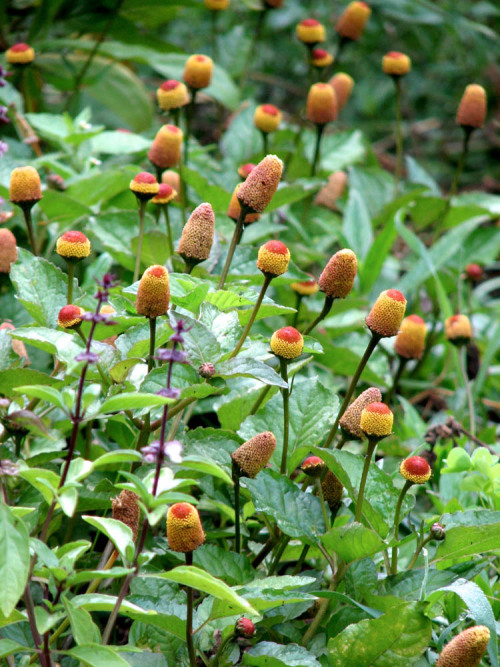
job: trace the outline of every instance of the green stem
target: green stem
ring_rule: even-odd
[[[210,10],[210,25],[211,27],[210,32],[210,36],[211,52],[213,60],[215,61],[217,60],[216,51],[216,46],[217,24],[217,18],[218,10]]]
[[[265,399],[271,388],[271,385],[266,385],[262,390],[256,400],[250,411],[249,415],[254,415],[258,410]]]
[[[335,299],[329,296],[325,296],[324,304],[322,310],[319,314],[306,328],[303,333],[303,335],[307,335],[327,316],[331,309]]]
[[[170,257],[172,257],[174,253],[173,239],[172,235],[168,205],[162,205],[161,207],[163,211],[165,219],[166,225],[167,236],[169,249]]]
[[[218,285],[218,289],[223,289],[230,267],[235,250],[242,236],[244,221],[248,212],[248,208],[241,206],[240,214],[235,228],[224,266]]]
[[[414,554],[406,569],[406,571],[408,571],[412,569],[416,563],[423,547],[430,541],[433,539],[432,536],[429,535],[425,540],[421,541],[419,540]]]
[[[363,370],[381,338],[378,334],[373,333],[364,354],[360,361],[358,366],[347,391],[334,423],[324,444],[323,445],[325,448],[329,446],[335,436],[339,422],[345,411],[353,394]]]
[[[400,515],[402,503],[405,496],[407,492],[413,483],[409,480],[406,481],[400,492],[396,506],[395,510],[394,527],[394,537],[395,541],[399,541],[399,533]],[[392,549],[392,557],[391,574],[393,575],[397,574],[398,552],[398,548],[396,544]]]
[[[395,128],[396,138],[396,157],[395,180],[395,196],[398,196],[403,168],[403,145],[402,122],[401,95],[401,78],[396,76],[393,78],[395,86],[396,114],[396,124]]]
[[[287,388],[282,388],[284,421],[283,432],[283,446],[280,470],[281,474],[286,474],[287,466],[288,447],[289,437],[289,390],[288,383],[287,360],[280,358],[280,369],[282,378],[287,384]]]
[[[261,131],[261,132],[263,143],[264,158],[269,152],[269,136],[267,132],[265,132]]]
[[[306,646],[315,634],[328,610],[330,603],[330,598],[323,598],[320,603],[318,610],[312,622],[309,626],[302,639],[301,645]],[[336,590],[339,584],[342,580],[347,569],[347,567],[344,563],[340,563],[334,577],[330,583],[329,590]]]
[[[466,350],[465,346],[464,346],[458,350],[459,361],[464,383],[465,390],[467,398],[469,415],[469,427],[472,435],[474,438],[476,433],[475,414],[474,406],[471,388],[471,384],[468,378],[465,362]]]
[[[314,177],[316,175],[316,171],[319,163],[320,155],[320,150],[321,140],[325,126],[324,124],[319,124],[319,122],[316,126],[317,133],[316,136],[316,140],[314,156],[311,169],[311,177]]]
[[[240,521],[240,476],[239,471],[233,461],[232,475],[234,484],[235,506],[235,550],[238,555],[241,551]]]
[[[342,434],[340,439],[337,443],[335,448],[341,450],[347,441],[344,435]]]
[[[276,551],[274,558],[269,570],[269,577],[276,573],[281,557],[289,543],[291,538],[288,536],[282,536],[281,540]]]
[[[109,387],[110,381],[103,368],[99,361],[98,363],[97,361],[96,366],[100,376],[103,381],[105,387]],[[85,345],[87,345],[87,338],[79,326],[74,329],[79,336],[81,338]]]
[[[215,655],[209,663],[211,667],[218,667],[220,664],[220,660],[227,645],[232,640],[234,636],[233,630],[220,644],[218,649]]]
[[[369,438],[368,443],[367,452],[365,457],[358,495],[355,512],[355,522],[360,522],[362,515],[362,508],[366,484],[369,468],[373,453],[377,445],[377,441]]]
[[[301,572],[304,561],[310,548],[310,545],[306,544],[307,545],[304,545],[299,557],[299,558],[292,572],[292,576],[294,576]]]
[[[194,648],[192,632],[193,618],[193,588],[186,586],[187,600],[187,607],[186,630],[186,641],[187,643],[190,667],[196,667],[196,656]],[[193,562],[193,556],[192,552],[186,552],[185,557],[186,565],[191,566]]]
[[[148,374],[153,369],[154,365],[155,340],[156,338],[156,317],[149,318],[150,337],[150,341],[148,361]]]
[[[320,501],[323,517],[325,525],[325,532],[327,532],[330,526],[330,519],[327,510],[325,502],[324,497],[321,480],[319,477],[315,479],[319,499]]]
[[[178,166],[179,177],[181,206],[182,218],[181,217],[182,226],[184,226],[186,221],[187,195],[187,186],[184,177],[183,169],[184,163],[184,157],[181,155]]]
[[[394,376],[393,382],[392,386],[386,396],[385,401],[386,404],[389,405],[397,391],[398,387],[399,381],[404,371],[406,365],[409,359],[400,356],[397,370]]]
[[[143,242],[144,228],[144,220],[146,208],[146,200],[139,200],[139,207],[138,211],[139,217],[139,234],[137,251],[136,262],[134,272],[133,281],[134,283],[138,280],[140,271],[141,261],[142,246]]]
[[[292,326],[296,328],[299,318],[299,313],[303,297],[303,295],[297,293],[296,297],[296,311],[293,318],[292,325]]]
[[[34,231],[31,213],[31,205],[24,205],[20,207],[22,208],[26,224],[29,242],[34,256],[38,256],[37,246]]]
[[[268,539],[259,553],[252,559],[251,564],[253,568],[257,568],[260,564],[267,556],[272,550],[277,540],[275,536],[271,535]]]
[[[465,162],[468,152],[470,137],[474,128],[463,128],[463,139],[462,150],[457,166],[453,182],[448,195],[448,206],[452,197],[456,194],[460,178]]]
[[[68,283],[67,292],[67,304],[72,304],[73,294],[73,284],[75,268],[75,263],[70,261],[67,264]]]
[[[257,315],[268,287],[271,281],[274,276],[269,274],[265,274],[264,281],[257,300],[252,311],[251,315],[237,344],[230,356],[229,359],[234,358],[240,351],[249,333]]]
[[[197,89],[190,88],[191,98],[190,102],[186,105],[185,110],[185,123],[184,146],[184,166],[188,167],[189,149],[189,140],[191,132],[191,127],[192,119],[194,114],[195,102],[197,93]]]

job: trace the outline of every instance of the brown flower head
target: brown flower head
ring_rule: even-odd
[[[56,245],[56,252],[67,261],[72,262],[78,262],[89,256],[91,251],[91,245],[89,240],[83,232],[75,231],[68,231],[58,238]]]
[[[490,630],[485,626],[473,626],[463,631],[453,638],[443,649],[436,663],[436,667],[479,667],[482,658],[486,651],[488,643],[490,639]]]
[[[15,236],[9,229],[3,228],[5,229],[0,229],[0,273],[10,273],[11,264],[17,260],[17,248]]]
[[[254,478],[267,464],[271,458],[276,446],[276,439],[273,433],[268,431],[256,435],[238,447],[232,454],[232,459],[238,468],[239,474],[247,477]]]
[[[238,173],[240,177],[242,180],[246,180],[246,179],[251,172],[257,166],[253,163],[245,163],[238,168]]]
[[[164,205],[168,204],[176,198],[178,193],[171,186],[166,183],[159,183],[159,190],[157,195],[151,199],[151,203],[158,205]]]
[[[176,80],[171,79],[164,81],[156,91],[158,104],[161,109],[168,112],[171,109],[177,109],[187,104],[189,100],[188,92],[185,84]]]
[[[10,199],[13,203],[21,206],[25,205],[32,206],[42,198],[40,177],[36,169],[30,166],[16,168],[11,172],[10,179],[10,186],[9,191]]]
[[[306,114],[308,120],[318,125],[324,125],[337,119],[338,113],[338,108],[334,89],[328,83],[317,83],[312,85],[309,91],[307,99]]]
[[[196,208],[193,212],[183,228],[177,251],[185,260],[200,262],[206,260],[209,256],[213,241],[215,229],[215,216],[211,205],[207,203],[203,203]]]
[[[148,158],[155,167],[162,169],[166,169],[174,166],[179,162],[181,155],[181,150],[183,138],[183,133],[181,129],[173,125],[163,125],[157,133],[148,154]]]
[[[359,40],[363,33],[367,22],[371,14],[371,10],[367,3],[359,1],[354,1],[349,4],[337,21],[335,28],[341,38],[354,41]]]
[[[238,192],[238,199],[241,205],[253,212],[262,213],[269,204],[279,184],[282,175],[283,167],[283,163],[276,155],[267,155],[251,172],[242,184]]]
[[[460,346],[469,343],[472,339],[472,329],[470,321],[466,315],[460,314],[456,314],[446,319],[445,324],[445,335],[447,340],[456,346]]]
[[[431,473],[431,469],[428,462],[425,458],[418,456],[412,456],[401,462],[400,469],[400,473],[404,479],[415,484],[422,484],[429,480]]]
[[[327,265],[320,276],[318,281],[320,289],[330,298],[346,298],[352,289],[357,272],[357,261],[356,256],[352,250],[348,249],[343,249],[334,254],[330,259]]]
[[[336,512],[341,504],[344,487],[338,478],[329,469],[321,485],[325,502],[328,504],[331,511]]]
[[[392,432],[393,420],[393,414],[388,406],[381,402],[375,402],[370,404],[362,410],[360,423],[360,427],[364,434],[370,439],[376,438],[379,439],[389,436]]]
[[[272,240],[267,242],[260,247],[258,252],[257,267],[262,273],[276,277],[285,273],[288,269],[290,258],[290,253],[286,245],[279,241]]]
[[[235,188],[230,201],[227,212],[227,216],[236,222],[237,222],[240,216],[241,212],[241,207],[238,198],[238,193],[241,186],[240,182]],[[260,219],[260,213],[248,213],[245,217],[244,224],[247,225],[252,223]]]
[[[213,62],[210,57],[203,55],[196,54],[189,57],[186,62],[183,77],[184,80],[189,87],[195,89],[201,89],[209,86],[211,81],[213,70]]]
[[[361,416],[364,408],[373,403],[378,403],[382,401],[382,396],[380,390],[374,387],[371,387],[364,391],[350,404],[341,418],[339,423],[346,440],[355,439],[363,439],[365,436],[361,428]]]
[[[271,350],[275,355],[281,358],[290,360],[299,357],[302,353],[304,342],[303,338],[299,331],[293,327],[284,327],[274,332],[271,338],[270,344]]]
[[[321,476],[325,468],[325,462],[320,457],[316,456],[310,456],[305,459],[301,465],[301,468],[304,473],[311,477],[316,478]]]
[[[6,51],[6,59],[9,64],[18,65],[25,65],[29,64],[34,61],[35,57],[35,53],[34,49],[25,43],[17,43]]]
[[[195,550],[205,542],[205,534],[202,527],[200,518],[197,508],[188,503],[182,502],[172,505],[169,509],[167,515],[167,538],[170,549],[177,552],[187,553]]]
[[[301,296],[307,296],[315,294],[319,288],[318,283],[314,277],[311,277],[311,280],[291,283],[290,287],[298,294]]]
[[[469,84],[466,88],[459,105],[456,117],[456,122],[464,128],[473,129],[483,127],[486,118],[487,108],[487,98],[486,93],[483,87],[477,84]]]
[[[150,172],[141,172],[131,180],[129,188],[136,196],[140,200],[147,201],[153,198],[159,192],[159,185],[155,177]]]
[[[319,191],[314,200],[315,205],[324,207],[333,211],[337,209],[336,202],[344,193],[347,183],[347,174],[341,171],[330,173],[327,184]]]
[[[374,333],[382,337],[392,337],[398,334],[405,313],[406,305],[406,300],[402,293],[395,289],[390,289],[382,292],[376,300],[369,314],[366,319],[366,323],[369,329]]]
[[[85,312],[83,308],[75,305],[70,304],[61,308],[58,315],[58,326],[59,326],[65,329],[73,329],[81,325],[82,320],[82,316]]]
[[[400,77],[408,74],[411,69],[411,59],[405,54],[400,52],[392,51],[384,55],[382,61],[382,69],[385,74],[395,77]]]
[[[320,42],[324,42],[326,38],[325,26],[315,19],[310,18],[302,21],[296,26],[296,33],[299,40],[309,46]]]
[[[424,350],[427,328],[423,319],[419,316],[414,314],[407,317],[402,321],[400,330],[396,337],[394,347],[396,353],[401,357],[408,359],[420,359]]]
[[[332,54],[325,50],[320,48],[312,49],[311,58],[311,62],[314,67],[321,69],[328,66],[333,63],[334,58]]]
[[[269,104],[264,104],[257,107],[254,114],[254,124],[261,132],[268,133],[275,131],[281,123],[282,117],[282,113],[276,106]]]
[[[343,109],[350,97],[354,84],[354,79],[349,75],[343,72],[339,72],[330,79],[329,83],[335,91],[338,109],[340,111]]]
[[[136,540],[138,532],[140,515],[140,508],[138,504],[138,497],[136,493],[126,489],[121,491],[119,495],[112,499],[112,518],[120,521],[132,529],[133,536],[133,540]]]
[[[137,313],[149,318],[155,318],[166,314],[168,310],[170,299],[169,276],[168,271],[164,266],[158,265],[154,265],[147,268],[140,280],[136,297],[136,307]]]

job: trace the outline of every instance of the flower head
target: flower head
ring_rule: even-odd
[[[227,212],[227,216],[237,222],[240,216],[241,212],[241,207],[238,198],[238,193],[240,188],[242,184],[240,183],[236,185],[236,186],[231,198],[228,208]],[[260,213],[247,213],[244,220],[244,224],[247,225],[252,223],[260,219]]]
[[[325,50],[320,48],[316,48],[312,50],[311,57],[311,62],[313,66],[320,69],[328,66],[333,63],[334,58],[332,54]]]
[[[56,253],[68,261],[75,262],[80,261],[89,256],[91,251],[91,245],[89,239],[82,232],[76,231],[68,231],[58,238],[56,245]]]
[[[201,364],[198,370],[199,375],[203,378],[208,379],[212,378],[216,372],[216,368],[214,364],[209,362],[205,362]]]
[[[427,328],[423,319],[419,316],[414,314],[407,317],[402,321],[400,330],[396,337],[394,347],[396,353],[401,357],[408,359],[420,359],[424,350]]]
[[[14,204],[23,205],[32,205],[39,201],[42,197],[40,177],[36,169],[30,166],[16,168],[11,172],[10,179],[10,187],[9,189],[10,199]]]
[[[254,124],[261,132],[268,133],[275,131],[281,123],[282,117],[282,113],[276,106],[269,104],[264,104],[257,107],[254,114]]]
[[[395,77],[400,77],[408,74],[411,69],[411,60],[407,55],[401,52],[391,51],[384,55],[382,61],[382,69],[385,74]]]
[[[16,65],[25,65],[29,64],[34,61],[35,57],[35,53],[34,49],[25,43],[18,43],[10,47],[6,52],[6,59],[8,63]]]
[[[355,253],[349,249],[343,249],[334,254],[330,259],[327,265],[320,276],[318,282],[320,288],[329,298],[346,298],[352,289],[357,272],[357,259]]]
[[[456,314],[446,319],[445,324],[445,335],[447,340],[454,345],[459,346],[469,343],[472,339],[472,329],[470,321],[466,315],[460,314]]]
[[[185,84],[176,80],[171,79],[164,81],[156,91],[157,97],[158,105],[162,110],[167,111],[171,109],[177,109],[187,104],[189,100],[188,92]]]
[[[232,454],[232,459],[238,469],[240,475],[254,478],[267,464],[271,458],[276,446],[276,438],[272,432],[267,431],[256,435],[238,447]]]
[[[305,459],[301,465],[302,471],[309,476],[315,478],[321,476],[325,468],[325,462],[320,457],[316,456],[310,456]]]
[[[215,229],[215,216],[211,205],[207,203],[203,203],[196,208],[193,212],[183,228],[177,251],[185,260],[200,262],[206,260],[209,256],[213,241]]]
[[[195,550],[205,542],[205,534],[202,527],[200,518],[197,508],[188,503],[182,502],[172,505],[169,509],[167,515],[167,538],[170,549],[177,552],[187,553]]]
[[[166,169],[174,166],[179,162],[181,155],[181,150],[183,138],[183,133],[181,129],[173,125],[163,125],[157,133],[148,154],[148,158],[155,167],[162,169]]]
[[[283,163],[276,155],[267,155],[251,172],[243,183],[238,191],[238,199],[241,205],[253,212],[262,213],[269,204],[277,188],[281,178],[283,169]]]
[[[242,180],[246,180],[246,179],[251,172],[257,166],[253,163],[245,163],[238,168],[238,173],[240,177]]]
[[[378,403],[382,401],[382,396],[380,390],[374,387],[371,387],[364,391],[349,405],[339,422],[341,428],[346,439],[362,439],[366,436],[361,429],[361,416],[364,408],[373,403]]]
[[[82,321],[82,317],[85,313],[84,309],[80,307],[75,305],[70,304],[61,308],[58,315],[58,326],[59,326],[65,329],[73,329],[79,326]]]
[[[359,40],[363,33],[367,22],[371,14],[371,10],[367,3],[359,1],[354,1],[349,4],[337,21],[335,28],[341,38],[354,41]]]
[[[487,100],[486,93],[483,87],[477,84],[469,84],[466,88],[459,105],[456,117],[456,123],[465,128],[473,129],[483,127],[486,118],[487,108]]]
[[[338,209],[336,205],[337,201],[344,193],[347,183],[347,174],[342,171],[337,171],[329,175],[327,184],[320,189],[314,200],[315,205],[327,208],[333,211]]]
[[[370,404],[363,409],[361,414],[360,427],[364,434],[370,439],[378,438],[379,439],[389,436],[392,432],[393,420],[393,414],[387,405],[381,402],[375,402]]]
[[[366,323],[369,329],[374,333],[382,337],[392,337],[398,334],[405,312],[406,306],[406,300],[402,293],[395,289],[390,289],[382,292],[376,300],[369,314],[366,319]]]
[[[157,195],[151,199],[151,203],[158,205],[164,205],[168,204],[176,198],[177,193],[171,186],[163,182],[159,184],[159,190]]]
[[[271,351],[277,356],[284,359],[294,359],[300,356],[302,353],[304,342],[303,338],[299,331],[293,327],[285,327],[273,332],[270,343]]]
[[[483,270],[481,266],[472,262],[471,264],[466,265],[465,269],[465,273],[468,279],[472,282],[478,282],[482,279],[483,275]]]
[[[137,494],[129,490],[123,489],[118,496],[112,499],[112,518],[120,521],[132,529],[133,536],[133,540],[136,540],[138,532],[140,515],[140,508],[138,504],[138,498]]]
[[[326,83],[317,83],[312,85],[308,93],[306,111],[307,119],[312,122],[318,125],[324,125],[337,119],[338,113],[338,108],[335,93],[332,87]]]
[[[329,469],[321,485],[325,502],[327,502],[331,511],[336,512],[340,506],[343,494],[344,487],[338,478]]]
[[[302,21],[296,26],[296,33],[299,40],[307,45],[313,45],[320,42],[324,42],[326,38],[324,25],[315,19],[310,18]]]
[[[354,84],[354,79],[349,75],[343,72],[339,72],[330,79],[329,83],[333,88],[335,92],[339,112],[343,109],[350,97]]]
[[[314,277],[310,278],[312,280],[291,283],[290,287],[298,294],[301,296],[307,296],[315,294],[319,288],[318,283]]]
[[[130,183],[130,189],[136,196],[140,200],[147,201],[154,197],[159,191],[159,185],[155,177],[150,172],[139,172]]]
[[[172,187],[177,193],[173,201],[181,202],[180,195],[180,178],[178,173],[172,170],[167,170],[162,173],[161,181],[166,184]]]
[[[431,469],[428,462],[425,458],[418,456],[412,456],[401,462],[400,469],[400,473],[403,477],[405,479],[415,484],[423,484],[431,477]]]
[[[209,86],[211,81],[213,69],[213,61],[209,56],[195,54],[189,57],[186,62],[183,77],[184,80],[189,87],[195,89],[201,89]]]
[[[265,274],[275,277],[282,275],[287,271],[290,259],[290,253],[287,247],[282,242],[275,240],[271,240],[262,245],[258,250],[257,268]]]
[[[151,318],[155,318],[166,314],[170,303],[170,297],[169,276],[168,271],[164,266],[158,265],[154,265],[147,268],[142,277],[139,283],[136,299],[136,309],[138,314]]]
[[[490,639],[490,630],[485,626],[473,626],[463,631],[453,638],[443,649],[436,663],[436,667],[479,667],[482,658],[486,651],[488,643]]]
[[[0,228],[0,273],[9,273],[12,262],[13,264],[17,259],[17,250],[16,239],[13,233],[8,229],[4,228]]]
[[[442,525],[438,523],[434,523],[431,527],[430,532],[431,537],[435,540],[440,541],[444,540],[446,536],[445,529]]]
[[[240,637],[249,638],[254,637],[256,630],[254,623],[250,619],[246,618],[240,618],[235,625],[235,634]]]

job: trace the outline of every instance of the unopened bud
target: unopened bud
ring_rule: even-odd
[[[349,4],[336,23],[335,28],[337,32],[342,38],[355,41],[360,39],[364,31],[367,22],[371,14],[371,10],[367,3],[358,1],[354,1]]]
[[[198,371],[201,377],[206,379],[210,379],[215,375],[216,369],[214,364],[209,362],[204,362],[206,363],[201,364]]]
[[[248,618],[240,618],[235,625],[235,634],[240,637],[248,638],[252,638],[255,634],[256,631],[254,623]]]
[[[438,523],[433,523],[430,530],[430,535],[434,540],[438,541],[442,541],[444,540],[446,535],[445,530],[445,529],[442,525]]]
[[[321,485],[324,499],[332,512],[336,512],[341,504],[344,488],[339,479],[329,470],[326,475]]]
[[[152,145],[148,153],[148,158],[155,167],[162,169],[166,169],[174,166],[179,162],[181,155],[181,149],[183,138],[183,133],[181,129],[173,125],[163,125],[157,133]]]
[[[120,521],[132,529],[133,536],[133,540],[136,540],[138,532],[140,516],[140,508],[138,502],[138,494],[126,489],[121,491],[119,495],[112,499],[112,518]]]
[[[485,90],[482,86],[475,84],[469,84],[466,88],[459,105],[456,117],[456,123],[465,128],[474,129],[483,127],[486,118],[487,108],[487,99]]]
[[[453,638],[443,649],[436,663],[436,667],[479,667],[481,660],[487,649],[487,646],[490,639],[490,630],[485,626],[473,626],[463,631]]]

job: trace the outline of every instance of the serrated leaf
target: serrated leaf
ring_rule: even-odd
[[[216,365],[216,376],[225,378],[232,377],[251,377],[261,381],[265,384],[282,387],[286,387],[286,384],[279,374],[266,364],[251,357],[237,357],[221,362]]]
[[[215,545],[204,544],[193,553],[193,564],[221,579],[231,586],[240,585],[252,581],[254,573],[249,560],[246,556],[229,551]]]
[[[449,560],[487,552],[499,548],[500,540],[500,512],[476,509],[471,509],[464,512],[443,515],[440,520],[446,529],[446,539],[440,542],[433,561],[438,563],[438,568],[446,567]]]
[[[55,388],[44,386],[38,386],[25,386],[17,387],[16,392],[20,393],[32,398],[38,398],[54,405],[55,405],[65,412],[68,412],[61,393]]]
[[[58,387],[62,385],[61,381],[37,370],[25,368],[16,368],[14,369],[0,371],[0,393],[6,396],[12,397],[17,395],[16,390],[19,386],[27,385],[31,386],[36,385],[42,385]]]
[[[329,552],[334,552],[343,560],[347,563],[370,556],[384,549],[386,546],[383,540],[372,530],[360,523],[354,522],[343,526],[331,528],[326,534],[321,537],[322,542]]]

